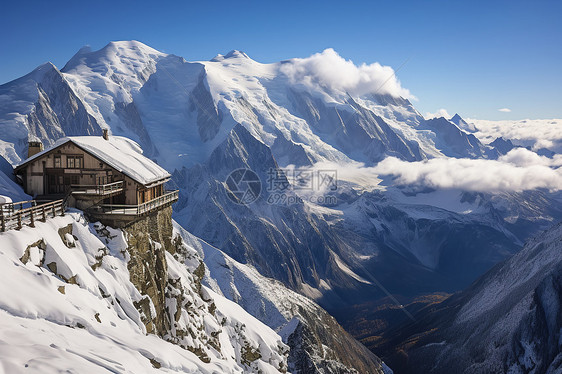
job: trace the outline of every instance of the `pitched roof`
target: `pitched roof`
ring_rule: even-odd
[[[141,184],[146,185],[150,183],[170,177],[170,174],[164,169],[148,158],[142,155],[142,150],[138,144],[128,138],[116,136],[111,136],[106,140],[100,136],[75,136],[67,137],[57,140],[54,145],[45,150],[34,155],[16,166],[17,169],[66,143],[71,142],[97,158]]]

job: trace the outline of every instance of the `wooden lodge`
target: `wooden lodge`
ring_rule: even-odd
[[[122,221],[127,222],[174,203],[178,198],[178,191],[165,191],[165,184],[170,178],[170,173],[143,155],[137,144],[123,137],[110,137],[105,130],[103,136],[79,136],[60,139],[51,147],[44,150],[35,142],[29,145],[28,158],[15,168],[15,173],[26,193],[38,200],[51,200],[64,199],[70,205],[83,210],[94,219],[109,221],[113,224]]]

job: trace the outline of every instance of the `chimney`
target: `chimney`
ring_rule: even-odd
[[[39,140],[28,141],[28,158],[44,150],[43,145],[41,141]]]
[[[108,129],[103,129],[103,137],[105,140],[109,140],[109,134]]]

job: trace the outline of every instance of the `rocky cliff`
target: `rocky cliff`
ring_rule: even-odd
[[[248,314],[239,307],[201,284],[205,267],[196,252],[185,244],[171,227],[171,209],[167,208],[124,229],[117,229],[87,222],[80,212],[72,211],[63,217],[49,218],[45,223],[37,222],[35,228],[26,227],[0,234],[0,293],[0,352],[3,367],[12,374],[28,370],[47,373],[77,369],[93,372],[103,369],[115,372],[150,372],[159,368],[169,372],[232,373],[286,373],[288,348],[274,331]]]

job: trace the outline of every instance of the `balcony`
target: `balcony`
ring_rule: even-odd
[[[72,195],[77,198],[104,198],[112,196],[123,192],[124,188],[124,181],[118,181],[112,183],[100,185],[71,185]]]
[[[154,211],[170,205],[174,203],[178,200],[178,190],[168,192],[163,195],[141,204],[137,205],[104,204],[96,205],[89,210],[89,214],[97,217],[100,216],[116,216],[115,218],[119,217],[128,220],[145,215]]]

